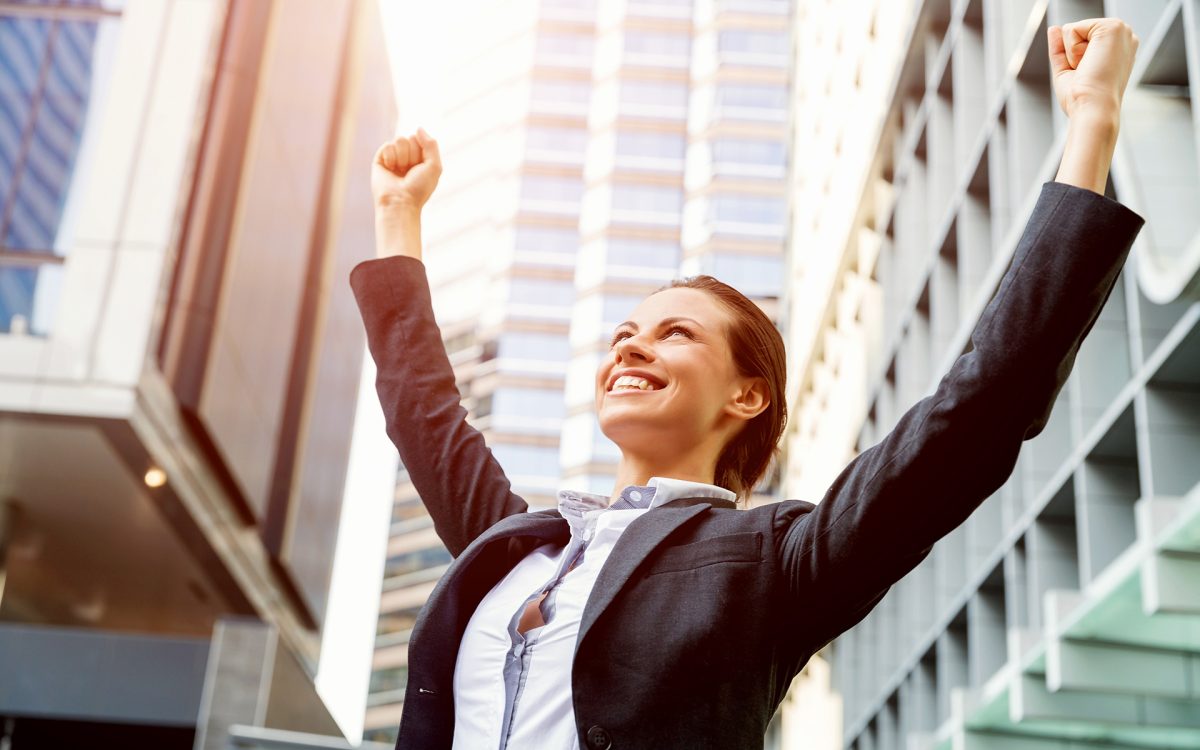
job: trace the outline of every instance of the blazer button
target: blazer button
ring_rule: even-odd
[[[592,726],[587,733],[587,739],[589,746],[598,750],[604,750],[612,746],[611,737],[605,729],[599,726]]]

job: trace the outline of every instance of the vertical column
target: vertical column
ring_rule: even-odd
[[[235,724],[261,726],[265,717],[278,637],[275,628],[256,620],[227,618],[218,622],[214,629],[198,718],[194,750],[225,750],[229,742],[229,727]]]

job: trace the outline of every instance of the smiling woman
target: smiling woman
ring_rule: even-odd
[[[350,275],[377,368],[377,388],[391,436],[443,542],[456,558],[421,611],[410,640],[408,680],[397,748],[757,748],[792,680],[817,650],[859,621],[952,530],[1008,479],[1023,441],[1041,433],[1083,341],[1112,290],[1143,219],[1102,193],[1112,156],[1121,98],[1137,43],[1128,26],[1112,18],[1075,23],[1068,38],[1088,40],[1067,59],[1060,30],[1051,27],[1050,54],[1062,106],[1072,120],[1057,180],[1045,184],[1007,270],[961,354],[932,394],[917,402],[879,443],[866,449],[845,467],[817,504],[799,499],[739,509],[770,463],[786,420],[784,342],[767,316],[739,291],[707,275],[676,281],[644,298],[615,330],[593,380],[599,428],[621,451],[611,495],[561,488],[556,509],[531,512],[478,432],[469,426],[434,317],[421,253],[420,212],[441,175],[439,146],[424,130],[381,146],[373,168],[379,259],[363,262]]]
[[[786,360],[783,341],[774,324],[754,302],[732,287],[712,277],[703,275],[675,281],[650,295],[614,333],[609,353],[597,371],[597,411],[603,432],[621,446],[624,456],[616,487],[639,483],[641,476],[655,473],[719,485],[746,500],[778,452],[778,439],[786,424]],[[661,394],[655,401],[640,400],[623,409],[609,399],[622,393],[615,385],[626,374],[648,379]]]

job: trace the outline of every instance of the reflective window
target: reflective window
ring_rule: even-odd
[[[712,217],[719,222],[730,222],[764,224],[783,224],[787,215],[787,199],[782,196],[772,196],[719,194],[712,197],[711,205]]]
[[[588,134],[585,128],[576,128],[536,126],[531,126],[526,129],[527,139],[527,149],[532,152],[561,152],[572,155],[577,158],[581,158],[586,148]]]
[[[609,239],[607,245],[607,262],[613,265],[633,265],[660,268],[674,268],[678,263],[680,249],[678,244],[651,240],[618,237]]]
[[[712,145],[714,160],[719,164],[724,163],[777,166],[786,166],[787,148],[783,142],[757,139],[721,138],[714,141]]]
[[[637,214],[667,214],[667,220],[675,221],[682,207],[683,194],[681,189],[669,186],[655,185],[620,184],[614,186],[612,199],[614,211],[621,211],[623,220],[633,220]]]
[[[506,332],[500,335],[498,343],[498,356],[504,358],[566,362],[570,359],[570,346],[567,336],[561,335],[531,332]]]
[[[492,452],[507,474],[557,477],[559,473],[559,449],[555,447],[503,444],[491,447]]]
[[[426,569],[448,564],[452,558],[447,549],[440,544],[435,546],[407,552],[389,557],[385,564],[384,578],[389,578]]]
[[[716,91],[716,103],[723,117],[743,118],[747,119],[785,121],[787,112],[788,91],[785,85],[735,83],[726,82],[718,85]]]
[[[606,333],[611,333],[613,328],[629,318],[631,313],[644,298],[640,295],[607,294],[603,296],[602,309],[602,319]]]
[[[79,186],[84,183],[97,128],[97,109],[90,105],[102,99],[111,64],[122,1],[110,0],[106,2],[27,3],[20,15],[0,15],[0,331],[45,335],[51,326],[61,280],[62,257],[72,241]],[[80,8],[64,9],[63,5],[76,5]]]
[[[591,68],[593,55],[594,39],[591,35],[553,33],[543,32],[537,36],[535,58],[538,63],[550,65]]]
[[[591,93],[590,86],[587,82],[555,80],[534,79],[531,89],[531,100],[533,108],[538,111],[549,112],[586,113]]]
[[[620,110],[639,115],[669,118],[681,118],[686,116],[689,91],[687,83],[659,81],[645,81],[627,80],[621,82],[619,90]]]
[[[686,148],[686,138],[683,134],[640,131],[621,130],[616,133],[616,144],[615,148],[617,156],[648,157],[683,160]]]
[[[776,297],[780,294],[784,271],[782,257],[735,254],[710,254],[699,257],[699,273],[711,275],[737,289],[747,296],[760,297]]]
[[[515,249],[519,251],[532,251],[552,253],[574,254],[578,247],[578,232],[574,229],[530,226],[519,226],[516,232]]]
[[[768,31],[726,30],[718,33],[718,51],[722,59],[740,64],[761,64],[775,66],[786,63],[790,44],[788,31]]]
[[[635,61],[644,58],[652,58],[655,63],[663,64],[665,58],[686,64],[691,45],[691,35],[671,34],[630,30],[624,35],[624,47],[626,60]]]
[[[520,198],[523,207],[538,210],[560,212],[577,212],[583,192],[583,181],[577,177],[562,177],[543,175],[525,175],[521,180]]]
[[[510,301],[521,303],[569,307],[575,300],[575,288],[573,280],[539,279],[535,278],[513,277],[510,281]]]
[[[499,388],[493,393],[492,404],[492,413],[496,415],[551,419],[562,419],[565,415],[564,395],[561,389],[545,389],[504,386]],[[557,460],[554,468],[557,470]]]

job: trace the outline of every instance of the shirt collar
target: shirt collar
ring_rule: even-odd
[[[687,480],[659,477],[652,477],[646,486],[629,485],[622,492],[619,498],[610,505],[608,496],[580,490],[559,490],[558,495],[558,510],[575,531],[587,525],[585,514],[593,511],[611,509],[647,509],[657,507],[679,498],[692,497],[714,498],[736,502],[736,493],[715,485]]]

